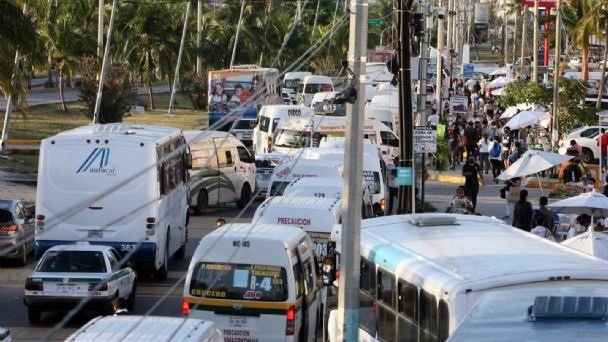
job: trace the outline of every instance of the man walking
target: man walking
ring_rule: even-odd
[[[387,173],[389,192],[389,199],[388,203],[387,214],[392,214],[393,210],[393,202],[398,196],[397,172],[397,167],[399,164],[399,157],[395,156],[392,163],[387,164]]]
[[[553,233],[555,226],[555,218],[554,214],[552,210],[546,207],[548,203],[548,198],[545,196],[541,196],[539,199],[539,209],[534,211],[534,217],[532,221],[536,223],[535,218],[539,216],[543,216],[543,225]]]
[[[462,174],[465,178],[465,189],[467,197],[471,200],[473,205],[472,212],[475,212],[480,181],[481,180],[483,186],[483,179],[482,170],[479,164],[475,160],[474,156],[469,156],[467,163],[463,167]]]

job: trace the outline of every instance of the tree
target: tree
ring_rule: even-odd
[[[588,72],[589,42],[590,37],[598,33],[598,26],[596,21],[592,18],[598,14],[594,12],[597,0],[571,0],[566,8],[563,9],[563,20],[571,40],[575,46],[581,49],[582,65],[581,63],[582,79],[587,81],[589,76]]]
[[[560,94],[559,131],[559,135],[568,133],[576,125],[593,125],[597,123],[597,116],[595,115],[600,109],[580,104],[584,100],[586,91],[589,87],[588,83],[577,79],[561,78],[560,81]]]
[[[550,103],[552,97],[549,89],[536,82],[526,82],[522,80],[517,80],[510,83],[506,86],[502,96],[499,98],[498,103],[502,106],[507,107],[514,106],[520,103],[532,103],[546,105]]]

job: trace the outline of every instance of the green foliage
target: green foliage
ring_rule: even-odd
[[[534,103],[544,105],[546,105],[551,102],[552,96],[549,90],[538,83],[532,82],[526,82],[522,80],[517,80],[507,85],[503,93],[498,102],[501,106],[507,107],[514,106],[520,103]]]
[[[593,125],[597,123],[597,116],[595,115],[599,110],[594,107],[580,104],[584,101],[586,90],[589,86],[587,82],[577,79],[561,78],[560,83],[560,108],[558,121],[560,134],[567,134],[576,125]]]
[[[196,73],[188,73],[180,78],[181,88],[182,93],[186,95],[189,99],[194,109],[201,110],[205,110],[207,106],[207,90],[206,88],[207,82],[206,78],[197,76]]]
[[[128,80],[128,73],[126,69],[112,67],[107,71],[106,78],[103,87],[103,91],[97,123],[103,124],[107,123],[122,122],[125,113],[129,110],[135,99],[135,93]],[[94,58],[88,58],[83,61],[81,66],[82,74],[82,83],[80,89],[80,100],[84,102],[86,107],[82,111],[88,119],[93,119],[99,83],[97,79],[97,72],[101,69],[99,64]]]

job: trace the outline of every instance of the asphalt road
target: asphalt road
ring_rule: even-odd
[[[23,288],[25,277],[32,272],[35,262],[31,258],[26,267],[19,267],[7,261],[0,261],[0,308],[4,311],[0,315],[0,326],[10,329],[14,341],[32,341],[47,340],[56,341],[63,340],[94,316],[79,314],[62,327],[56,327],[63,318],[64,314],[58,313],[44,313],[40,323],[32,324],[28,321],[26,308],[23,302]],[[136,307],[131,313],[173,316],[179,316],[181,311],[181,299],[183,288],[183,279],[193,252],[199,240],[215,226],[215,220],[219,217],[224,217],[229,222],[249,222],[254,214],[255,208],[262,202],[258,201],[246,211],[241,219],[235,219],[240,211],[234,206],[227,208],[212,208],[205,216],[192,216],[190,223],[190,239],[187,246],[186,257],[182,260],[170,260],[169,275],[167,281],[140,281],[138,288]],[[500,199],[498,195],[501,185],[490,184],[481,188],[478,200],[478,211],[484,215],[502,217],[504,214],[504,200]],[[437,207],[439,212],[443,212],[455,191],[456,185],[433,182],[427,182],[425,199]],[[532,188],[530,198],[533,203],[537,203],[540,192]]]

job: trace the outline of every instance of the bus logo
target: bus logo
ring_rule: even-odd
[[[110,149],[108,148],[95,148],[88,156],[78,169],[76,173],[86,173],[84,172],[93,173],[103,174],[110,175],[115,175],[115,168],[108,168],[107,166],[109,161]]]

